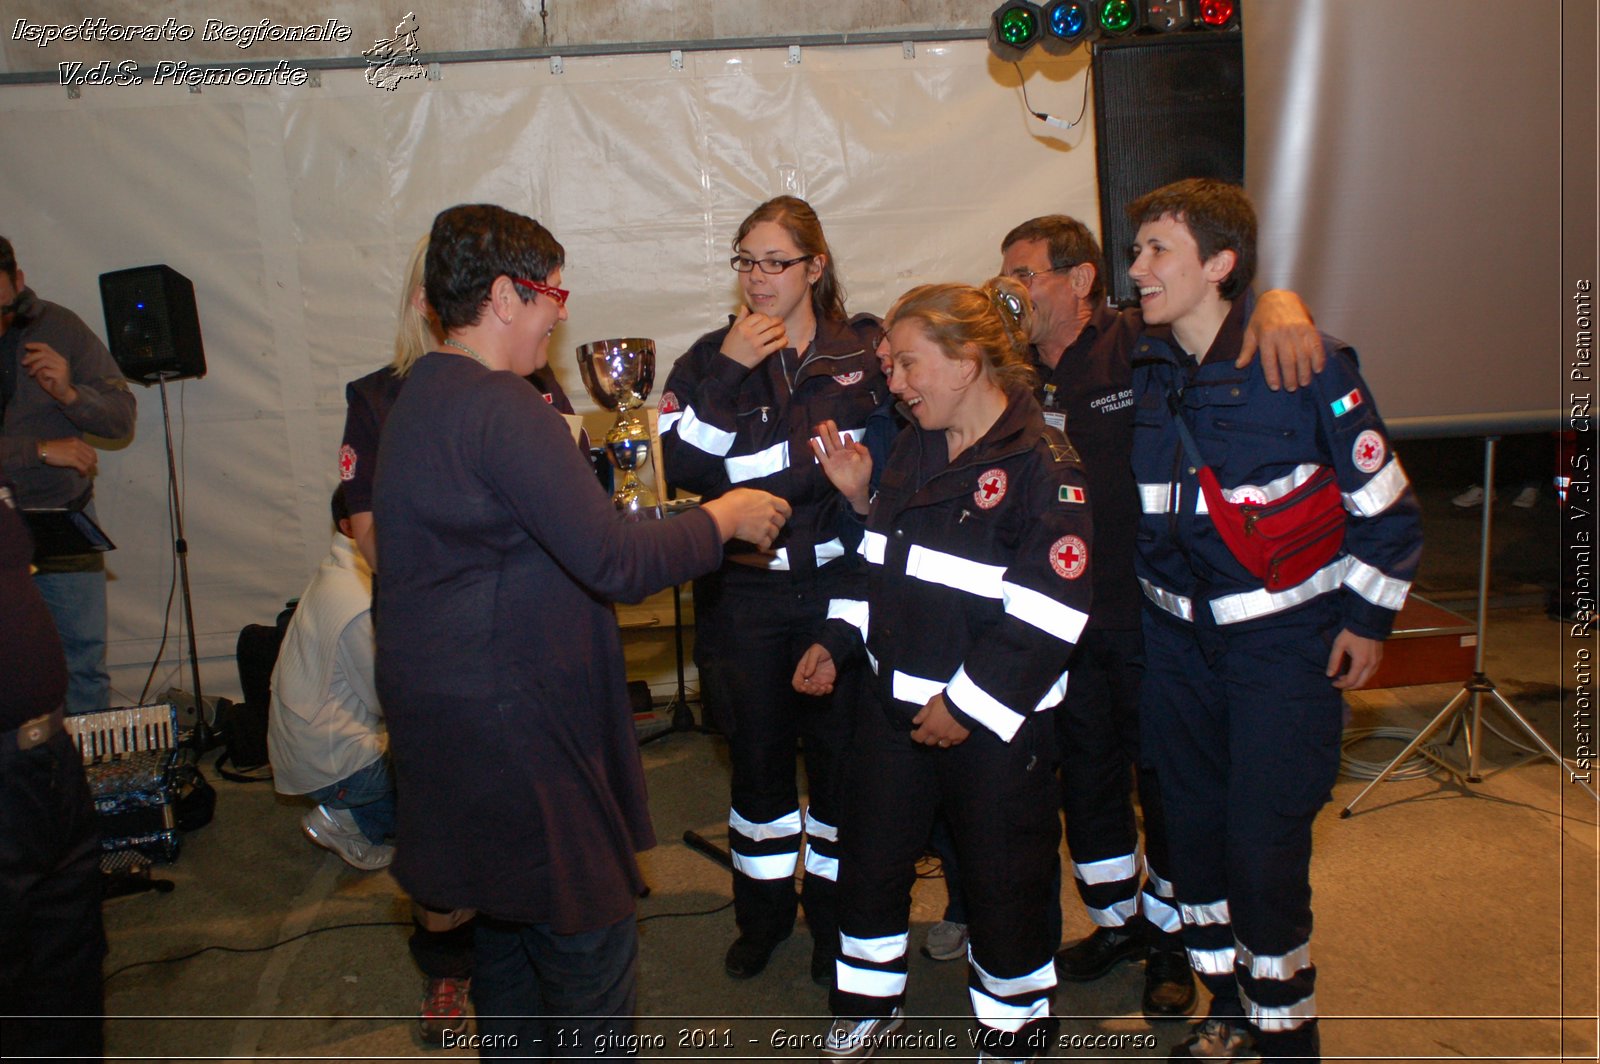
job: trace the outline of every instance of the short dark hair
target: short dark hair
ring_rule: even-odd
[[[479,320],[495,279],[504,276],[543,281],[564,263],[564,250],[547,229],[531,218],[489,203],[454,206],[439,213],[433,222],[425,264],[424,291],[444,330],[472,325]],[[524,302],[536,297],[536,293],[516,286]]]
[[[17,269],[17,265],[13,246],[7,238],[0,236],[0,272],[10,276],[14,282]]]
[[[350,519],[351,515],[346,496],[345,485],[342,481],[335,489],[331,497],[331,511],[334,528],[337,530],[342,522]]]
[[[1102,249],[1089,229],[1081,222],[1069,216],[1057,214],[1033,218],[1013,228],[1004,238],[1001,245],[1002,254],[1014,244],[1024,241],[1041,240],[1047,243],[1049,259],[1053,269],[1062,270],[1082,264],[1092,264],[1095,272],[1089,295],[1089,300],[1097,302],[1103,299],[1105,290],[1103,278],[1104,260]]]
[[[1127,215],[1136,227],[1168,215],[1185,225],[1196,242],[1202,263],[1225,249],[1235,252],[1236,261],[1231,273],[1219,284],[1219,295],[1230,302],[1249,288],[1253,281],[1256,265],[1257,218],[1251,201],[1242,187],[1210,178],[1192,178],[1169,184],[1138,198],[1127,207]]]

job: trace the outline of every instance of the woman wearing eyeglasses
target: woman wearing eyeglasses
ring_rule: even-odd
[[[784,195],[761,204],[740,225],[731,244],[742,300],[727,326],[703,336],[674,365],[662,393],[660,426],[668,482],[711,499],[737,486],[760,487],[789,501],[793,514],[771,550],[732,542],[720,572],[695,584],[696,657],[704,706],[730,740],[732,796],[729,820],[738,937],[725,956],[728,975],[748,979],[763,970],[777,944],[790,935],[801,902],[813,937],[811,977],[826,986],[837,947],[834,899],[837,864],[835,766],[844,745],[853,698],[847,690],[824,696],[800,695],[789,684],[800,654],[812,643],[854,563],[838,537],[841,499],[810,455],[815,426],[828,419],[857,437],[888,392],[874,352],[882,330],[872,316],[847,317],[833,257],[816,214],[806,201]],[[804,751],[809,805],[802,814],[795,782],[797,744]],[[798,899],[793,884],[803,837],[806,841],[805,879]]]
[[[765,492],[735,491],[670,521],[629,523],[612,505],[560,416],[523,377],[546,365],[550,332],[566,316],[562,246],[533,219],[487,204],[446,209],[434,221],[426,260],[425,291],[442,327],[442,344],[416,362],[384,425],[373,507],[382,570],[376,593],[377,688],[386,715],[400,798],[393,875],[414,899],[438,910],[476,909],[472,994],[483,1055],[592,1056],[611,1038],[631,1032],[637,952],[635,900],[644,887],[634,854],[654,844],[626,687],[618,630],[607,600],[633,600],[716,567],[731,537],[770,544],[789,507]]]

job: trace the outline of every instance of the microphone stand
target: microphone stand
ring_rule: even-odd
[[[183,616],[186,628],[195,706],[195,725],[188,744],[197,757],[213,747],[214,733],[206,717],[198,661],[198,654],[188,567],[188,547],[184,532],[182,503],[178,482],[166,384],[168,372],[160,372],[157,377],[161,398],[168,470],[168,492],[173,522],[174,540],[173,547],[179,571]]]

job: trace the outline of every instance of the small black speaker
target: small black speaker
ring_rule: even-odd
[[[1143,194],[1175,181],[1197,176],[1244,184],[1244,80],[1241,32],[1128,38],[1129,44],[1100,44],[1093,57],[1098,173],[1107,289],[1117,303],[1137,298],[1127,272],[1136,229],[1126,218],[1126,206]]]
[[[192,282],[165,264],[119,270],[103,274],[99,277],[109,350],[126,378],[148,385],[162,379],[173,380],[205,376],[206,366]]]

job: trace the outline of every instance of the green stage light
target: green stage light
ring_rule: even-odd
[[[1108,36],[1125,36],[1137,29],[1139,24],[1139,15],[1137,3],[1133,0],[1098,0],[1097,5],[1096,22],[1101,32]]]
[[[1017,63],[1039,40],[1042,32],[1043,20],[1039,5],[1028,0],[1009,0],[993,12],[988,42],[992,53],[1004,61]]]

